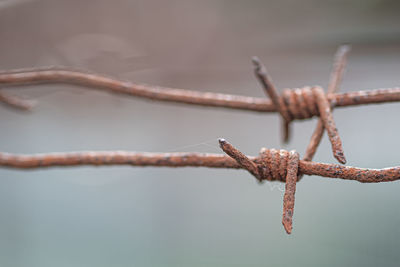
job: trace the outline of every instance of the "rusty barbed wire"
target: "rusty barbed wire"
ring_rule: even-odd
[[[296,183],[300,180],[302,175],[313,175],[330,178],[337,178],[357,181],[363,183],[374,183],[395,181],[400,179],[400,166],[382,169],[370,169],[300,160],[297,152],[262,148],[258,157],[247,156],[223,139],[219,139],[220,147],[227,155],[207,153],[184,153],[180,152],[170,153],[131,152],[123,151],[98,151],[55,153],[26,155],[22,154],[13,154],[0,152],[0,166],[5,168],[20,169],[37,169],[55,167],[68,167],[89,165],[94,166],[127,165],[131,166],[178,167],[200,167],[236,169],[243,169],[248,171],[260,182],[267,180],[285,182],[284,207],[282,222],[287,233],[291,233]]]
[[[296,151],[269,149],[262,149],[258,157],[248,157],[223,139],[219,139],[220,147],[228,156],[216,154],[200,153],[145,153],[118,151],[81,152],[23,155],[0,152],[0,167],[27,169],[63,166],[92,165],[119,165],[173,167],[202,167],[246,169],[260,182],[265,180],[285,182],[282,223],[287,233],[291,234],[294,209],[296,185],[303,175],[314,175],[358,181],[364,183],[388,182],[400,179],[400,166],[383,169],[366,169],[333,164],[319,163],[311,161],[321,140],[324,130],[326,129],[331,143],[334,156],[342,164],[346,163],[341,141],[332,114],[332,108],[337,107],[384,103],[400,101],[400,88],[383,89],[345,93],[337,93],[345,70],[347,56],[350,50],[350,46],[340,46],[336,54],[327,93],[319,86],[285,89],[281,96],[268,75],[265,67],[258,58],[253,57],[254,71],[256,76],[271,100],[260,98],[206,92],[206,93],[187,90],[135,84],[117,80],[96,74],[64,68],[40,68],[5,71],[0,73],[0,85],[11,86],[51,83],[62,83],[80,85],[93,88],[106,90],[110,92],[142,97],[154,100],[263,112],[279,112],[283,119],[284,131],[284,141],[288,141],[290,136],[290,122],[319,116],[318,123],[302,160]],[[33,107],[33,102],[0,92],[0,102],[19,109],[28,110]]]
[[[255,67],[254,71],[256,76],[265,90],[266,94],[268,95],[283,118],[284,142],[288,142],[290,135],[290,122],[296,119],[306,119],[315,116],[320,116],[315,132],[313,134],[307,149],[304,159],[308,161],[312,159],[321,140],[325,128],[326,129],[331,143],[334,156],[339,162],[345,164],[346,160],[344,154],[341,141],[334,121],[331,109],[334,105],[328,101],[327,95],[331,95],[338,91],[346,65],[347,60],[347,56],[350,50],[350,46],[346,45],[342,45],[338,49],[335,55],[333,68],[331,75],[327,93],[326,95],[321,87],[306,87],[294,89],[285,89],[282,96],[280,96],[267,72],[265,67],[257,57],[253,57],[253,63]]]
[[[0,72],[0,86],[22,86],[49,83],[55,83],[79,85],[91,88],[104,90],[114,93],[123,94],[155,100],[206,106],[226,108],[260,112],[279,112],[284,120],[284,141],[289,141],[290,121],[308,119],[316,116],[320,117],[303,159],[308,160],[312,159],[321,140],[324,130],[327,129],[334,157],[341,163],[346,163],[341,141],[334,122],[331,109],[335,107],[340,107],[393,102],[400,101],[400,88],[377,89],[373,90],[344,93],[337,93],[345,68],[347,55],[350,50],[349,45],[340,46],[336,54],[327,93],[324,93],[322,88],[317,86],[292,89],[285,89],[282,95],[279,94],[268,75],[264,67],[258,58],[254,57],[255,73],[271,100],[254,97],[187,90],[131,83],[84,71],[60,67],[54,67],[11,70]],[[15,96],[9,96],[0,92],[0,102],[19,109],[30,110],[33,105],[26,100],[19,99]]]

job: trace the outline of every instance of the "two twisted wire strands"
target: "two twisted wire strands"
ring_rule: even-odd
[[[260,162],[258,166],[246,156],[224,139],[219,139],[220,146],[222,150],[236,161],[242,168],[247,170],[256,177],[257,180],[261,181],[265,179],[268,180],[277,180],[285,182],[285,191],[283,203],[283,210],[282,223],[287,233],[290,234],[292,230],[292,219],[294,211],[295,194],[298,177],[299,156],[296,151],[274,150],[262,149],[260,153]]]
[[[296,119],[300,120],[310,118],[314,116],[321,116],[306,152],[305,159],[311,161],[321,140],[324,129],[327,129],[329,139],[331,143],[334,156],[340,163],[345,164],[346,160],[343,150],[341,140],[334,121],[331,109],[331,104],[328,99],[322,88],[317,86],[311,88],[307,87],[299,89],[285,89],[281,97],[277,90],[267,72],[265,67],[257,57],[253,57],[254,71],[257,78],[263,87],[266,93],[274,104],[276,108],[283,118],[284,142],[288,142],[290,135],[290,122]],[[350,50],[350,46],[340,46],[335,56],[334,65],[328,89],[328,95],[331,95],[337,91],[345,68],[347,55]]]

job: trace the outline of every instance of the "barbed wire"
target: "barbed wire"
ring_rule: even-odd
[[[223,139],[219,139],[220,146],[227,155],[206,153],[185,153],[181,152],[169,153],[132,152],[122,151],[98,151],[55,153],[26,155],[20,154],[13,154],[0,152],[0,166],[5,168],[22,169],[37,169],[53,167],[94,166],[125,165],[133,166],[174,167],[201,167],[235,169],[244,169],[251,173],[258,181],[280,181],[286,183],[284,202],[284,216],[283,220],[286,231],[291,233],[291,217],[293,216],[295,185],[303,175],[315,175],[330,178],[339,178],[347,180],[353,180],[363,183],[391,182],[400,179],[400,166],[382,169],[367,169],[341,165],[299,160],[297,152],[293,151],[289,152],[283,150],[267,149],[263,148],[258,157],[246,156]]]
[[[51,67],[9,70],[0,72],[0,86],[13,87],[40,84],[70,84],[83,86],[87,88],[103,90],[114,93],[130,95],[154,100],[205,106],[235,109],[260,112],[279,112],[283,118],[284,126],[284,142],[289,141],[290,123],[294,120],[305,120],[319,115],[320,119],[310,141],[303,159],[308,160],[312,159],[321,140],[324,130],[327,129],[334,157],[341,163],[345,163],[346,159],[343,152],[342,143],[337,131],[331,110],[334,107],[341,107],[394,102],[400,101],[400,87],[343,93],[337,93],[346,65],[346,58],[350,49],[347,44],[339,47],[335,56],[333,69],[330,76],[330,80],[327,93],[324,93],[322,88],[318,86],[289,89],[284,90],[281,97],[267,73],[263,65],[258,58],[254,57],[255,74],[271,100],[262,98],[207,92],[201,92],[189,90],[139,84],[119,80],[82,70],[62,67]],[[19,109],[29,110],[34,106],[31,101],[19,99],[15,96],[10,96],[4,92],[0,92],[0,102]]]
[[[0,86],[10,87],[49,83],[71,84],[155,100],[206,106],[261,112],[279,112],[283,119],[284,141],[288,142],[290,135],[290,121],[308,119],[316,116],[320,117],[302,161],[297,152],[271,149],[262,149],[258,157],[247,156],[223,139],[219,139],[220,147],[229,156],[206,153],[157,153],[116,151],[80,152],[40,154],[25,155],[0,152],[0,166],[7,168],[30,169],[52,167],[87,165],[118,165],[172,167],[200,167],[246,169],[260,182],[265,180],[285,182],[285,187],[282,222],[287,233],[291,234],[295,199],[296,183],[305,175],[312,175],[358,181],[364,183],[390,182],[400,179],[400,166],[383,169],[369,169],[315,162],[311,161],[326,129],[330,140],[334,157],[342,164],[346,163],[342,144],[332,114],[332,109],[338,107],[395,102],[400,101],[400,88],[393,88],[343,93],[338,93],[345,68],[350,46],[340,46],[336,54],[327,93],[320,86],[309,86],[293,89],[285,89],[281,96],[267,73],[265,67],[258,58],[253,57],[254,72],[270,99],[178,89],[138,84],[119,80],[85,71],[56,67],[13,70],[0,72]],[[0,92],[0,102],[17,109],[30,110],[33,106],[32,101],[26,100]]]

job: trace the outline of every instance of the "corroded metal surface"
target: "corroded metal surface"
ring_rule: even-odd
[[[154,100],[174,102],[206,106],[245,110],[259,112],[274,112],[278,111],[271,100],[263,98],[208,92],[201,92],[183,89],[179,89],[133,83],[114,79],[97,74],[74,70],[64,67],[48,67],[50,68],[32,69],[25,69],[5,71],[0,73],[0,85],[5,86],[29,85],[36,84],[70,84],[105,90],[112,92],[147,98]],[[400,87],[379,89],[335,94],[328,96],[328,101],[333,102],[336,107],[342,107],[369,104],[375,104],[400,101]]]
[[[333,116],[331,110],[330,105],[322,88],[318,87],[314,87],[313,90],[314,95],[316,98],[321,120],[324,127],[327,131],[329,139],[331,143],[332,149],[334,156],[340,163],[345,164],[346,162],[342,146],[342,142],[339,136]]]
[[[46,154],[33,154],[29,155],[19,154],[15,154],[0,152],[0,166],[5,168],[26,169],[37,169],[49,167],[69,167],[85,165],[96,166],[118,165],[166,167],[201,167],[218,168],[243,169],[243,166],[239,165],[236,160],[227,155],[208,153],[158,153],[138,152],[116,151],[84,151],[82,152],[50,153]],[[314,175],[332,178],[339,178],[349,180],[353,180],[365,183],[391,182],[400,179],[400,167],[396,167],[381,169],[370,169],[339,165],[304,161],[305,160],[299,160],[299,174]],[[258,166],[264,162],[264,157],[245,156]],[[261,180],[280,181],[286,181],[283,179],[275,179],[271,176],[264,175]],[[262,152],[268,149],[262,149],[261,154]],[[279,166],[279,162],[275,165]],[[262,164],[261,168],[265,168]]]
[[[228,156],[218,154],[198,153],[148,153],[117,151],[81,152],[25,155],[0,153],[0,167],[28,169],[51,167],[63,167],[83,165],[91,165],[95,166],[110,165],[150,166],[159,167],[200,167],[246,169],[260,182],[264,180],[286,182],[285,190],[282,222],[287,233],[291,234],[295,194],[297,182],[303,174],[351,180],[355,180],[364,183],[390,182],[400,179],[400,167],[396,167],[378,170],[374,169],[365,169],[332,164],[318,163],[303,160],[299,160],[299,155],[294,151],[288,152],[284,150],[262,149],[258,157],[248,157],[223,139],[219,139],[220,146]]]
[[[135,84],[91,73],[61,68],[51,68],[7,71],[0,73],[0,85],[6,86],[51,83],[62,83],[73,84],[156,100],[264,112],[278,111],[283,119],[285,142],[289,139],[290,121],[320,116],[319,121],[310,141],[304,159],[299,161],[298,152],[272,149],[262,149],[258,157],[247,156],[223,139],[219,139],[220,147],[228,156],[216,154],[200,153],[146,153],[119,151],[81,152],[25,155],[0,153],[0,166],[8,168],[30,169],[37,168],[86,165],[100,166],[105,165],[121,165],[167,167],[200,167],[245,169],[258,180],[281,181],[286,183],[284,197],[282,223],[288,235],[292,230],[296,184],[304,174],[358,181],[364,183],[390,182],[400,179],[400,167],[381,169],[366,169],[330,164],[311,162],[326,128],[331,143],[334,156],[341,163],[346,163],[341,141],[332,114],[332,108],[336,107],[400,101],[400,88],[384,89],[337,94],[344,71],[349,47],[341,46],[336,54],[327,94],[318,86],[284,90],[282,95],[279,94],[265,68],[257,57],[253,59],[256,76],[271,100],[251,97],[194,91]],[[31,102],[0,92],[0,102],[21,109],[29,109],[33,106]]]
[[[341,45],[338,49],[335,55],[334,60],[333,68],[330,76],[330,80],[328,85],[328,89],[326,97],[332,96],[333,94],[337,93],[340,88],[340,84],[343,78],[343,76],[346,66],[347,61],[347,57],[350,51],[350,46],[346,45]],[[316,127],[313,133],[310,141],[303,158],[305,160],[311,161],[316,152],[317,148],[321,141],[326,125],[324,125],[321,117],[318,122]],[[335,147],[333,147],[335,157],[342,163],[345,163],[345,158],[338,153],[341,153],[337,150],[338,146],[336,142],[336,154],[335,151]],[[333,108],[334,104],[333,102],[329,102],[330,108]],[[331,142],[332,146],[333,146],[332,140]],[[343,149],[341,152],[343,153]]]
[[[254,177],[260,181],[262,180],[262,176],[260,173],[259,168],[256,163],[255,163],[251,160],[245,155],[234,147],[224,139],[219,139],[219,143],[222,150],[228,155],[236,161],[240,167],[249,171]]]
[[[298,172],[299,157],[298,153],[294,151],[290,151],[287,164],[287,172],[286,179],[285,192],[283,202],[283,210],[282,223],[287,233],[291,235],[292,229],[292,220],[294,212],[295,195]]]

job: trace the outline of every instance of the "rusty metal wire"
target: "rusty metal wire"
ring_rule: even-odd
[[[84,165],[98,166],[119,165],[166,167],[202,167],[217,168],[242,169],[243,167],[230,157],[220,154],[187,152],[165,153],[133,152],[118,151],[84,151],[80,152],[73,152],[26,155],[22,154],[13,154],[0,152],[0,166],[7,168],[24,169],[37,169],[51,167],[68,167]],[[379,170],[373,169],[366,169],[333,164],[319,163],[299,160],[299,173],[307,175],[314,175],[331,178],[339,178],[347,180],[354,180],[363,183],[369,183],[390,182],[400,179],[400,167],[387,168]],[[285,181],[280,178],[276,179],[270,175],[264,175],[261,180],[276,181]],[[248,156],[246,157],[256,164],[262,164],[262,158]]]
[[[382,169],[369,169],[300,160],[297,152],[262,148],[258,157],[253,157],[245,155],[235,148],[224,139],[219,139],[220,145],[223,151],[228,155],[204,153],[160,153],[113,151],[83,152],[57,153],[25,155],[5,153],[0,152],[0,166],[5,168],[22,169],[37,169],[53,167],[67,167],[88,165],[95,166],[121,165],[167,167],[198,167],[244,169],[251,173],[259,181],[280,181],[286,183],[284,199],[283,224],[287,233],[291,233],[296,183],[300,180],[302,175],[315,175],[330,178],[337,178],[357,181],[363,183],[371,183],[388,182],[400,180],[400,166]]]
[[[63,83],[76,85],[155,100],[260,112],[279,112],[283,119],[284,129],[284,141],[288,141],[290,136],[290,122],[319,116],[318,123],[302,160],[297,152],[271,149],[262,149],[257,157],[247,156],[223,139],[218,140],[221,148],[227,155],[196,153],[143,153],[118,151],[57,153],[25,155],[4,153],[0,152],[0,166],[7,168],[27,169],[63,166],[92,165],[118,165],[172,167],[202,167],[246,169],[260,182],[265,180],[286,182],[284,198],[282,222],[287,233],[291,234],[295,199],[296,183],[305,175],[316,175],[324,177],[354,180],[364,183],[390,182],[400,179],[400,167],[381,169],[367,169],[331,164],[319,163],[311,161],[321,140],[325,128],[331,143],[334,156],[342,165],[346,163],[341,141],[332,114],[332,108],[339,107],[395,102],[400,101],[400,88],[383,89],[345,93],[337,93],[345,69],[349,46],[340,46],[336,54],[327,93],[319,86],[309,86],[293,89],[285,89],[280,96],[264,66],[258,58],[253,57],[254,71],[256,76],[271,100],[267,99],[207,92],[205,93],[187,90],[136,84],[82,71],[54,67],[5,71],[0,73],[0,84],[4,87],[49,83]],[[0,92],[0,102],[19,109],[28,110],[33,107],[32,102]]]

